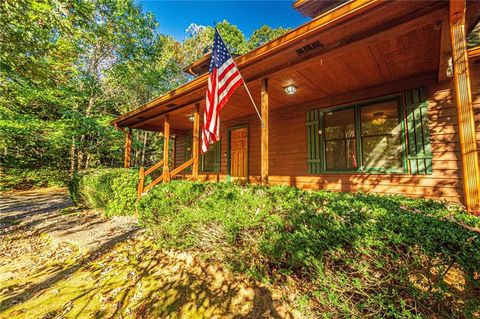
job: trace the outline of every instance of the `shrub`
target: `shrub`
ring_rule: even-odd
[[[473,317],[480,307],[478,296],[480,263],[480,239],[475,232],[466,228],[480,226],[480,218],[469,215],[457,207],[449,207],[438,201],[406,198],[402,196],[382,196],[378,195],[334,193],[325,191],[307,192],[289,187],[240,186],[236,184],[175,181],[154,188],[139,201],[140,222],[150,229],[162,246],[200,250],[210,256],[220,257],[238,269],[277,280],[285,274],[295,274],[316,288],[307,292],[325,316],[358,317],[375,314],[380,317],[407,317],[439,315],[453,317]],[[452,281],[452,273],[459,277]],[[416,311],[411,309],[418,304]]]
[[[85,205],[91,208],[100,209],[104,211],[106,216],[121,215],[133,215],[135,211],[135,205],[137,198],[137,189],[139,178],[139,174],[137,170],[131,169],[123,169],[104,169],[80,173],[74,176],[69,183],[69,191],[71,199],[76,203]]]
[[[307,192],[290,187],[243,186],[233,183],[204,183],[174,180],[170,183],[156,186],[138,202],[137,207],[141,224],[150,230],[162,247],[199,250],[205,257],[221,259],[236,269],[267,280],[282,281],[288,277],[300,280],[306,296],[320,315],[328,317],[366,317],[412,318],[433,317],[472,318],[480,314],[480,277],[480,237],[478,233],[480,218],[468,214],[459,207],[432,200],[413,199],[400,196],[336,193],[324,191]],[[105,209],[108,214],[133,213],[135,209],[137,171],[107,170],[76,178],[76,182],[72,183],[72,193],[94,207]]]
[[[19,190],[42,187],[63,187],[67,185],[69,179],[68,172],[64,171],[44,168],[42,169],[5,169],[0,174],[0,191]]]

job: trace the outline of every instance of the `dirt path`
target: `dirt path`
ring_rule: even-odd
[[[244,276],[232,273],[217,263],[207,263],[193,253],[170,251],[163,250],[156,246],[155,241],[138,228],[132,218],[104,219],[100,213],[75,209],[63,190],[50,190],[19,192],[0,196],[0,318],[229,318],[287,318],[306,317],[295,310],[295,294],[287,288],[262,285]]]
[[[127,217],[115,217],[107,219],[97,212],[91,211],[87,213],[75,207],[66,194],[65,190],[59,189],[41,189],[37,190],[11,193],[6,195],[0,195],[0,229],[9,225],[18,225],[33,228],[40,233],[49,235],[54,241],[63,242],[69,242],[91,252],[121,234],[138,232],[139,228],[133,218]],[[0,230],[0,236],[5,232]]]

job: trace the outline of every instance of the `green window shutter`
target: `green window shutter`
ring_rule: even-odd
[[[320,142],[320,136],[319,132],[320,122],[320,114],[319,110],[313,110],[308,112],[306,118],[307,138],[307,169],[309,174],[319,174],[321,171],[321,165]]]
[[[430,143],[430,136],[428,122],[428,102],[424,88],[420,89],[416,89],[405,92],[405,107],[407,123],[408,139],[408,158],[410,165],[410,174],[432,174],[432,155]]]

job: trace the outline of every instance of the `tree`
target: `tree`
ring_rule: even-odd
[[[205,54],[209,52],[213,43],[214,32],[214,28],[209,26],[200,26],[196,24],[192,24],[186,29],[188,36],[182,45],[185,57],[184,66],[186,66],[201,58]],[[232,54],[245,54],[248,50],[247,42],[245,37],[241,30],[235,25],[231,25],[228,21],[224,20],[216,25],[227,47]]]
[[[254,31],[248,42],[248,50],[252,50],[268,42],[277,38],[283,34],[289,31],[291,29],[280,27],[272,29],[269,25],[263,25],[262,27]]]

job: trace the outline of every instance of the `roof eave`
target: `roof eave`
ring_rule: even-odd
[[[266,56],[272,55],[284,48],[302,40],[314,32],[318,32],[339,22],[352,17],[366,10],[382,4],[385,0],[357,0],[355,1],[346,3],[333,10],[321,15],[273,40],[235,59],[235,61],[239,68],[245,67],[266,58]],[[121,122],[157,106],[168,103],[175,98],[181,95],[194,91],[206,83],[208,78],[208,73],[198,77],[182,86],[154,99],[138,108],[118,117],[111,122],[112,125],[116,125],[122,128]]]

